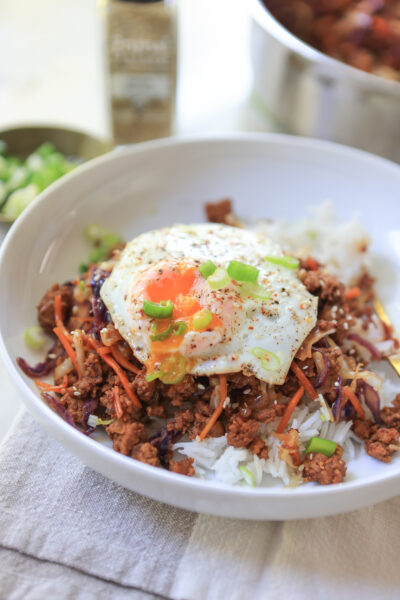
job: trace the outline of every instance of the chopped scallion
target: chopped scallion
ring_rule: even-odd
[[[98,425],[105,426],[109,425],[115,421],[115,419],[103,420],[93,414],[90,414],[87,422],[89,427],[97,427]]]
[[[171,317],[173,310],[173,304],[170,300],[162,301],[158,304],[150,301],[146,299],[143,305],[143,310],[146,315],[155,318],[167,318]]]
[[[241,292],[246,295],[252,298],[263,300],[268,300],[270,297],[270,292],[260,285],[246,282],[241,285]]]
[[[165,384],[176,384],[181,382],[185,375],[186,359],[184,356],[176,354],[168,357],[161,362],[160,369],[159,379]]]
[[[269,262],[277,265],[282,266],[288,269],[295,270],[299,266],[299,262],[300,262],[297,258],[289,256],[268,256],[264,259]]]
[[[323,454],[328,457],[331,457],[334,453],[337,447],[337,443],[332,441],[317,437],[312,437],[309,441],[306,447],[306,454],[311,453],[319,453]]]
[[[204,263],[199,266],[199,270],[203,277],[207,279],[207,278],[215,272],[217,268],[213,261],[209,260],[208,261]]]
[[[154,371],[151,373],[146,374],[145,378],[147,382],[149,382],[153,381],[158,378],[161,374],[161,371]]]
[[[201,310],[200,310],[193,315],[193,325],[194,329],[199,330],[205,329],[211,322],[212,318],[212,314],[209,309],[205,308]]]
[[[259,273],[259,269],[250,265],[237,261],[233,260],[228,263],[227,272],[231,278],[239,282],[247,282],[255,284],[257,280]]]
[[[260,360],[262,368],[268,371],[276,371],[279,367],[281,363],[280,357],[276,354],[260,347],[256,347],[251,350],[251,354]]]
[[[172,334],[174,330],[174,326],[172,322],[171,322],[168,327],[167,329],[162,332],[159,332],[157,323],[154,324],[153,329],[153,335],[150,336],[151,341],[162,341],[168,339]]]
[[[186,323],[182,321],[177,321],[174,325],[174,334],[179,336],[184,334],[187,331],[188,327]]]
[[[26,330],[24,336],[24,340],[26,344],[29,348],[37,350],[43,347],[45,340],[44,332],[42,328],[38,326],[32,326]]]
[[[253,487],[257,487],[256,486],[254,475],[246,466],[243,465],[239,467],[247,484]]]
[[[228,286],[231,280],[226,270],[222,268],[217,268],[214,273],[207,278],[207,281],[211,289],[218,290],[224,288]]]

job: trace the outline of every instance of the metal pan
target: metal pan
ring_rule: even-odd
[[[330,140],[361,148],[400,162],[400,83],[364,72],[323,54],[298,39],[275,20],[260,0],[249,0],[252,18],[251,48],[255,90],[269,110],[287,132]]]

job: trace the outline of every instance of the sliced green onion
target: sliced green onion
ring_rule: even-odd
[[[298,267],[300,262],[297,258],[289,256],[268,256],[264,259],[269,262],[277,265],[282,266],[288,269],[294,270]]]
[[[162,341],[168,339],[172,334],[174,329],[174,325],[171,321],[167,329],[162,332],[158,332],[158,324],[156,323],[154,324],[153,329],[153,335],[150,336],[151,341]]]
[[[205,308],[200,310],[193,315],[193,325],[194,329],[199,330],[205,329],[211,322],[212,318],[212,314],[209,309]]]
[[[179,336],[182,335],[187,332],[188,327],[186,323],[182,321],[177,321],[174,325],[174,334]]]
[[[85,287],[85,282],[82,280],[80,280],[79,283],[80,288],[82,292],[85,292],[86,286]]]
[[[323,454],[328,457],[331,457],[334,453],[337,447],[337,443],[332,441],[317,437],[312,437],[309,441],[306,447],[306,454],[311,453],[319,453]]]
[[[109,425],[115,421],[115,419],[103,420],[99,418],[95,415],[91,414],[88,418],[87,422],[90,427],[97,427],[98,425],[105,426]]]
[[[146,374],[145,378],[147,382],[151,382],[160,377],[161,373],[161,371],[154,371],[154,372]]]
[[[173,310],[173,304],[170,300],[162,301],[158,304],[150,301],[146,299],[143,305],[143,310],[146,315],[155,318],[167,318],[171,317]]]
[[[241,285],[241,291],[246,295],[252,298],[263,300],[268,300],[270,297],[270,292],[260,285],[246,282]]]
[[[84,233],[87,240],[93,244],[101,245],[110,249],[123,241],[120,236],[112,232],[106,228],[101,226],[97,224],[90,224],[85,228]]]
[[[250,265],[237,261],[233,260],[228,263],[227,271],[230,277],[236,281],[243,282],[256,283],[259,273],[259,269]]]
[[[108,247],[104,246],[98,246],[94,248],[90,251],[89,258],[89,262],[92,263],[96,263],[104,261],[109,257],[110,250]]]
[[[231,280],[226,270],[222,268],[217,268],[214,273],[207,278],[207,281],[211,289],[218,290],[224,288],[228,286]]]
[[[247,484],[253,487],[257,487],[256,486],[254,475],[246,466],[241,466],[239,467]]]
[[[45,337],[44,332],[42,328],[38,326],[32,326],[26,330],[24,336],[24,340],[27,346],[32,349],[36,350],[42,348],[45,342]]]
[[[199,270],[203,277],[207,279],[207,278],[215,272],[217,268],[213,261],[209,260],[208,261],[204,263],[199,266]]]
[[[165,359],[161,362],[160,369],[159,379],[165,384],[176,384],[180,382],[185,377],[186,358],[181,355],[175,354]]]
[[[262,368],[268,371],[275,371],[280,367],[281,361],[278,355],[260,347],[256,347],[251,350],[251,352],[256,358],[260,360]]]

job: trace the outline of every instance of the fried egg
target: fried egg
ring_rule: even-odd
[[[168,370],[188,373],[208,376],[242,371],[270,384],[282,384],[298,349],[316,323],[318,299],[310,294],[299,280],[296,271],[265,260],[266,256],[283,257],[280,247],[267,238],[251,231],[217,224],[197,224],[192,226],[178,225],[153,231],[140,235],[127,244],[112,272],[101,288],[101,296],[111,315],[114,324],[139,361],[146,365],[147,373],[168,373]],[[251,284],[227,276],[226,270],[231,260],[257,268],[252,270],[256,277]],[[201,265],[210,261],[226,276],[213,285],[202,273]],[[146,301],[158,306],[173,305],[172,312],[168,317],[149,316],[144,309]],[[174,383],[173,374],[168,382]]]

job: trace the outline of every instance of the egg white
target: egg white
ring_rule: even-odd
[[[161,264],[185,262],[192,267],[211,259],[217,265],[225,268],[231,260],[240,261],[259,268],[258,284],[268,289],[270,296],[268,300],[246,297],[236,282],[231,282],[228,287],[212,293],[207,282],[200,274],[195,287],[200,303],[222,318],[224,325],[223,331],[186,332],[178,352],[191,358],[189,372],[195,375],[210,375],[243,371],[271,384],[283,384],[291,363],[300,345],[316,323],[318,299],[310,294],[299,280],[295,271],[265,261],[266,256],[283,256],[280,247],[267,238],[251,231],[217,224],[198,224],[188,226],[182,225],[156,230],[140,235],[127,244],[111,274],[101,288],[101,296],[111,315],[115,326],[140,362],[145,363],[150,357],[149,337],[153,327],[152,319],[143,314],[143,280],[148,278],[150,270],[154,270]],[[261,348],[278,355],[280,363],[274,370],[267,370],[264,363],[253,354],[254,348]]]

